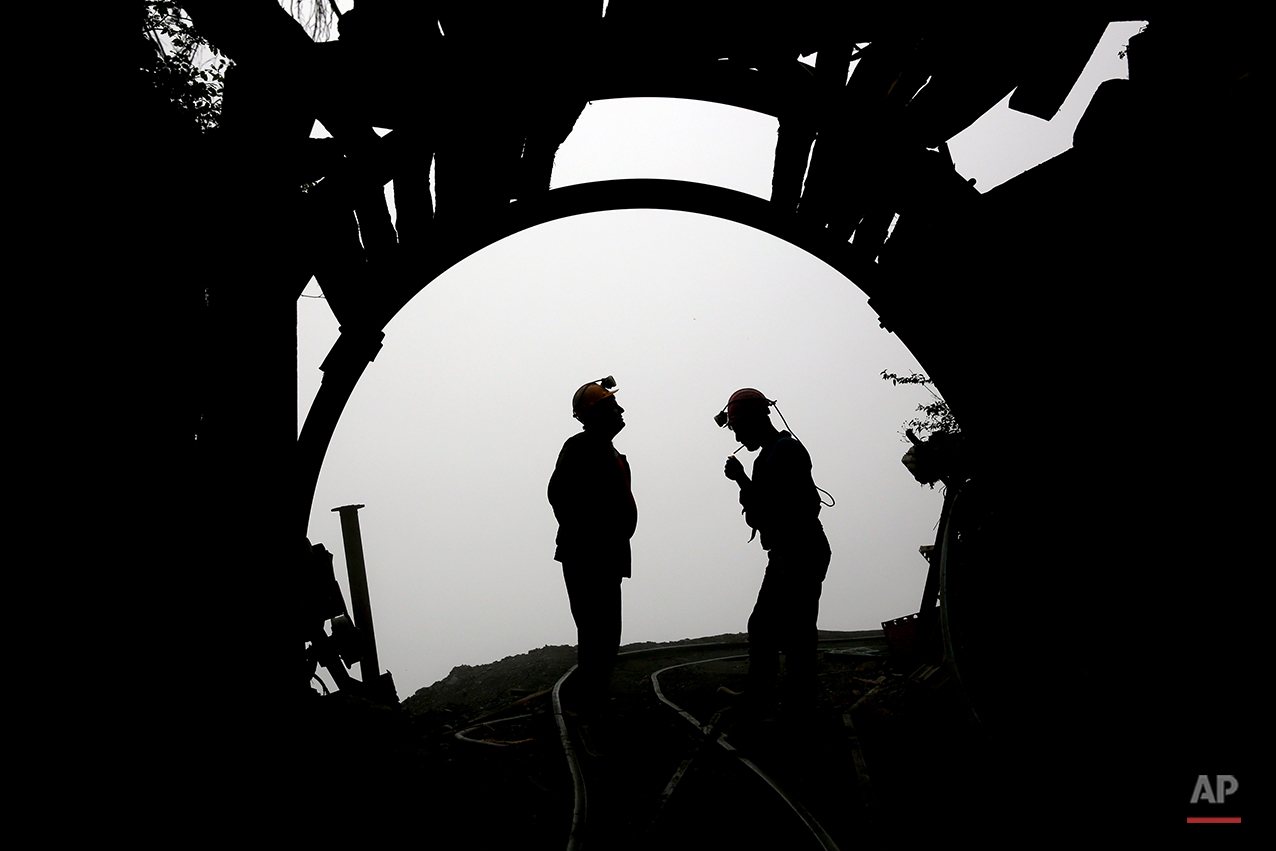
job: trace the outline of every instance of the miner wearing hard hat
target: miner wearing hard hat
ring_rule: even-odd
[[[559,525],[554,559],[561,561],[570,607],[578,632],[577,709],[587,712],[603,709],[620,642],[621,626],[621,580],[631,575],[630,540],[636,530],[637,510],[631,489],[630,469],[626,456],[616,450],[611,441],[624,426],[623,410],[615,399],[615,381],[610,377],[582,385],[572,397],[572,413],[584,430],[568,439],[561,449],[548,488],[548,497]]]
[[[734,454],[728,457],[723,473],[739,485],[739,499],[746,521],[768,553],[768,563],[753,612],[748,620],[749,670],[745,695],[749,706],[765,715],[775,708],[780,650],[784,650],[786,671],[783,707],[801,712],[810,708],[814,697],[818,609],[821,591],[831,558],[830,544],[818,517],[822,503],[812,476],[812,460],[806,448],[788,431],[778,430],[770,419],[769,410],[775,403],[751,387],[734,392],[715,422],[730,429],[748,451],[759,451],[750,477]]]

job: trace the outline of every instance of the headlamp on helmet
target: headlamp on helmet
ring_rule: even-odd
[[[579,419],[590,407],[615,393],[616,383],[613,376],[608,376],[582,385],[573,395],[572,404],[573,417]]]
[[[732,394],[727,404],[714,418],[715,423],[720,427],[725,427],[731,425],[742,415],[746,415],[752,412],[767,414],[769,407],[775,404],[775,400],[768,400],[761,392],[751,388],[743,388]]]

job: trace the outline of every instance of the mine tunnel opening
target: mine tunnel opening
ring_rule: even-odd
[[[612,231],[626,233],[638,228],[624,223],[626,216],[674,217],[669,221],[705,218],[671,211],[617,209],[610,212],[575,215],[536,225],[512,234],[455,265],[418,294],[386,328],[385,346],[369,369],[355,394],[355,400],[366,399],[371,393],[368,384],[387,372],[386,360],[398,357],[392,353],[410,335],[399,330],[409,323],[403,317],[425,309],[418,306],[440,302],[449,289],[459,290],[473,285],[462,282],[471,274],[475,279],[501,278],[501,284],[528,296],[538,307],[573,298],[585,308],[573,326],[545,335],[557,339],[565,349],[580,338],[584,330],[606,329],[603,342],[576,346],[578,351],[601,353],[573,371],[567,365],[571,359],[530,357],[528,346],[509,339],[470,339],[449,351],[440,351],[421,357],[421,363],[457,364],[445,382],[450,386],[448,392],[432,391],[428,395],[429,411],[421,414],[469,434],[485,430],[484,445],[506,448],[518,440],[528,411],[539,410],[552,419],[554,392],[518,370],[562,366],[568,393],[573,385],[599,373],[616,373],[622,388],[622,397],[631,400],[630,426],[618,438],[618,445],[633,443],[638,432],[636,416],[642,407],[642,395],[662,384],[706,388],[718,375],[731,375],[730,365],[708,369],[677,347],[688,339],[688,333],[703,334],[706,347],[720,353],[742,350],[774,359],[782,336],[776,329],[799,328],[808,320],[792,319],[786,325],[772,307],[759,308],[757,302],[728,284],[715,296],[723,312],[694,311],[704,315],[691,317],[688,330],[662,327],[658,321],[666,316],[650,316],[643,311],[685,307],[677,298],[706,285],[696,280],[696,274],[687,276],[692,281],[668,299],[654,294],[660,284],[679,279],[674,273],[652,275],[613,292],[595,267],[591,285],[588,269],[580,272],[587,280],[577,291],[561,285],[565,268],[576,274],[580,263],[597,262],[595,257],[610,253],[611,259],[627,257],[631,265],[669,253],[668,244],[650,243],[642,251],[602,249]],[[775,152],[775,117],[734,105],[665,97],[623,97],[590,101],[557,155],[552,186],[557,193],[560,189],[587,189],[615,179],[651,178],[693,181],[692,185],[722,187],[752,196],[763,206],[769,194]],[[543,481],[552,467],[553,453],[575,426],[568,418],[556,432],[551,426],[537,447],[549,456],[537,458],[524,444],[510,454],[527,460],[510,461],[513,466],[526,464],[537,471],[528,473],[530,484],[521,491],[514,507],[489,494],[503,487],[499,476],[490,477],[486,485],[467,484],[475,479],[464,458],[449,455],[439,464],[446,472],[427,470],[420,477],[441,483],[448,493],[433,495],[434,503],[457,503],[456,491],[476,493],[466,515],[471,521],[441,525],[450,536],[474,538],[476,526],[485,546],[500,536],[516,538],[527,552],[526,560],[489,557],[487,563],[514,562],[538,566],[510,571],[516,574],[509,596],[534,601],[528,590],[544,591],[553,596],[546,605],[564,607],[555,566],[548,555],[537,555],[537,544],[552,539],[552,530],[536,529],[537,521],[529,518],[539,511],[540,523],[550,516],[543,492]],[[820,422],[822,426],[841,415],[836,406],[823,403],[840,394],[853,399],[858,393],[849,389],[846,373],[852,368],[851,359],[844,356],[821,358],[818,354],[805,364],[795,364],[792,373],[817,380],[824,378],[824,397],[818,405],[804,404],[799,420]],[[934,517],[938,513],[939,497],[925,501],[926,508],[919,513],[925,522],[908,542],[898,544],[911,568],[901,568],[909,602],[881,615],[884,618],[914,611],[918,595],[909,582],[920,587],[926,564],[916,555],[916,546],[932,540]],[[877,335],[896,344],[899,354],[873,364],[862,363],[862,380],[876,381],[882,385],[874,390],[891,390],[876,377],[882,370],[901,371],[913,368],[916,361],[895,337],[879,329],[876,316],[863,304],[863,296],[845,277],[834,273],[841,291],[855,294],[866,317],[863,334]],[[447,589],[427,583],[408,587],[407,593],[375,594],[378,597],[393,597],[396,601],[416,598],[443,609],[437,612],[437,618],[451,613],[454,608],[470,612],[480,611],[492,590],[480,592],[469,606],[450,607],[444,602],[463,592],[452,583],[464,584],[465,579],[449,580]],[[892,474],[900,479],[902,488],[917,488],[897,464],[904,447],[897,434],[900,428],[919,400],[900,396],[898,389],[892,395],[899,404],[896,413],[882,423],[881,433],[889,436],[884,456]],[[685,114],[700,122],[701,132],[691,132],[686,120],[672,122],[676,128],[663,131],[658,142],[626,149],[622,144],[625,135],[633,136],[651,109],[664,114],[664,121],[671,115]],[[343,493],[326,499],[321,490],[312,504],[311,537],[335,539],[335,536],[316,532],[323,527],[336,530],[333,516],[327,514],[330,501],[334,506],[356,499],[367,502],[373,497]],[[698,137],[697,149],[671,167],[667,162],[650,168],[635,158],[648,149],[679,147],[681,139],[690,142]],[[626,344],[636,349],[671,356],[672,363],[655,370],[626,366],[627,358],[606,353]],[[742,261],[733,269],[711,269],[701,258],[688,261],[687,269],[698,269],[701,276],[731,281],[766,267]],[[718,327],[716,335],[703,331],[711,317],[729,316],[737,320],[752,311],[773,321],[767,327],[744,330],[739,324]],[[486,297],[478,314],[453,323],[455,328],[486,329],[499,324],[491,313],[500,305],[501,298]],[[581,235],[568,240],[573,247],[556,251],[537,244],[538,237],[562,229],[580,228]],[[621,139],[590,135],[593,120],[610,111],[623,116],[617,123]],[[429,525],[423,511],[410,506],[396,507],[394,524],[397,529]],[[811,256],[774,236],[719,220],[718,224],[767,243],[778,243],[809,261]],[[357,406],[354,401],[338,429],[332,450],[327,455],[323,479],[331,479],[330,469],[340,453],[342,436],[351,430],[347,421]],[[777,274],[775,291],[792,297],[803,293],[802,274]],[[455,351],[486,351],[495,353],[494,362],[467,368],[457,362]],[[528,259],[550,267],[543,273],[552,282],[546,286],[524,285],[520,291],[519,280],[528,280]],[[733,153],[736,141],[751,136],[752,142],[738,150],[750,149],[746,166],[734,174],[723,168],[738,158]],[[677,427],[670,427],[665,444],[680,448],[686,435],[698,428],[693,416],[680,431]],[[477,651],[478,655],[463,661],[481,662],[536,645],[537,641],[524,642],[527,646]],[[491,257],[513,252],[511,246],[522,246],[521,258],[500,263],[490,273],[472,271],[491,262]],[[707,509],[723,511],[723,502],[729,510],[731,498],[707,490],[702,501]],[[624,448],[634,458],[637,475],[635,487],[641,490],[651,471],[644,471],[641,451]],[[509,518],[525,517],[523,505],[533,513],[526,515],[527,524],[491,531],[485,522],[507,523]],[[384,397],[411,396],[412,380],[380,391]],[[731,384],[764,384],[755,377],[723,380],[724,388],[716,391],[719,396],[732,390]],[[809,307],[806,315],[826,319],[837,314],[823,305]],[[424,612],[412,613],[406,606],[403,623],[430,621],[430,615]],[[428,553],[442,542],[424,534],[417,552]],[[619,321],[642,317],[647,321],[643,328],[621,330]],[[954,155],[960,164],[966,161],[961,136],[953,140]],[[504,406],[488,408],[484,414],[479,400],[486,404],[489,397],[505,400]],[[784,377],[777,379],[780,386],[764,388],[784,401]],[[560,622],[564,625],[563,641],[570,642],[570,620],[561,612]],[[673,413],[657,417],[662,425],[683,423]],[[711,487],[722,483],[713,477],[713,470],[704,471],[702,482]],[[832,457],[823,460],[815,447],[817,468],[838,462]],[[633,155],[598,158],[598,151],[628,152]],[[805,441],[812,427],[793,424],[795,430]],[[760,561],[756,553],[741,553],[738,562],[749,564],[749,555],[754,555],[754,567]],[[524,325],[532,323],[532,307],[522,307]],[[661,405],[670,403],[658,391],[647,397]],[[434,440],[445,445],[451,435],[446,430],[435,435]],[[574,161],[590,161],[590,168],[573,172]],[[989,120],[1005,122],[1005,104]],[[431,332],[439,340],[448,339],[448,329],[437,329]],[[689,605],[694,595],[679,595],[672,601]],[[749,588],[747,577],[726,587]],[[674,228],[676,242],[686,235],[686,229]],[[439,384],[436,375],[417,384]],[[806,334],[801,344],[810,346],[813,334]],[[848,514],[861,508],[855,503],[844,509]],[[381,422],[381,428],[394,429],[392,421]],[[663,554],[654,551],[647,555],[661,561]],[[638,576],[630,587],[640,594]],[[828,440],[832,446],[855,441]],[[707,406],[716,410],[722,404],[720,399]],[[807,400],[820,399],[818,392],[807,395]],[[415,627],[404,628],[409,641]],[[988,182],[980,178],[980,189],[988,189]],[[406,414],[417,415],[420,403]],[[457,641],[458,652],[470,652]],[[1003,131],[1003,136],[1017,134],[1018,130]],[[503,321],[518,322],[503,313]],[[850,554],[854,545],[840,548]],[[645,388],[638,375],[651,383]],[[875,626],[876,623],[857,624],[857,627]],[[429,556],[421,555],[422,563],[429,562]],[[663,444],[656,456],[667,452]],[[419,505],[428,505],[430,500],[420,500]],[[979,146],[969,149],[973,157]],[[468,334],[467,337],[478,338],[481,334]],[[716,450],[707,455],[717,458]],[[747,612],[747,601],[740,605]],[[335,333],[335,324],[327,332]],[[440,318],[448,314],[439,310]],[[385,666],[393,668],[391,659]],[[411,431],[406,425],[400,431]]]
[[[758,386],[779,400],[788,422],[814,455],[816,482],[836,496],[839,504],[822,515],[836,553],[825,589],[821,627],[860,630],[915,610],[927,567],[916,547],[929,542],[941,498],[913,482],[902,465],[901,424],[920,400],[880,379],[881,370],[918,368],[899,339],[881,329],[863,293],[834,268],[785,241],[731,221],[670,210],[619,210],[562,218],[507,237],[451,268],[417,295],[387,326],[384,347],[365,373],[337,427],[312,506],[309,536],[337,553],[338,575],[344,570],[333,506],[363,502],[364,539],[383,668],[393,672],[401,690],[425,687],[459,664],[478,664],[547,644],[573,644],[575,638],[553,549],[555,523],[544,490],[561,442],[578,428],[568,413],[571,391],[598,372],[615,374],[629,425],[615,440],[632,461],[641,520],[634,541],[635,575],[626,585],[626,641],[676,639],[743,630],[766,557],[745,529],[721,461],[736,445],[711,419],[738,386]],[[319,300],[302,299],[299,325],[303,409],[320,376],[315,368],[338,329]]]

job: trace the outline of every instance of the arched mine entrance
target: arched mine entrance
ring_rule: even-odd
[[[664,640],[741,631],[755,596],[766,558],[743,525],[732,484],[722,476],[722,461],[737,445],[711,419],[737,386],[771,387],[788,422],[813,452],[817,482],[838,500],[821,514],[835,549],[820,622],[830,629],[876,628],[882,620],[916,611],[927,566],[916,548],[932,541],[941,495],[916,484],[898,461],[906,448],[899,430],[921,398],[881,380],[881,369],[914,369],[900,340],[880,329],[864,295],[831,266],[787,242],[733,222],[678,211],[621,210],[563,218],[511,236],[468,258],[430,284],[387,326],[385,345],[363,376],[336,431],[311,515],[310,537],[342,556],[333,506],[360,502],[382,663],[402,690],[428,686],[457,664],[477,664],[547,644],[573,644],[576,640],[552,546],[556,527],[544,491],[562,441],[579,429],[567,410],[572,391],[595,372],[615,374],[629,425],[615,440],[633,466],[640,518],[633,580],[626,582],[625,641]],[[303,334],[303,375],[313,376],[322,351],[306,352]],[[300,325],[326,307],[305,299]]]
[[[1107,22],[1044,9],[1019,18],[866,16],[868,59],[882,59],[874,74],[833,75],[844,135],[832,164],[844,183],[814,181],[843,243],[851,236],[840,203],[847,180],[891,201],[870,211],[878,235],[901,212],[879,268],[890,272],[889,287],[849,274],[876,301],[872,308],[917,357],[979,441],[999,516],[989,626],[1006,630],[1009,707],[1024,738],[1042,747],[1041,772],[1053,771],[1052,753],[1126,753],[1125,731],[1148,718],[1133,700],[1144,656],[1181,652],[1155,643],[1185,601],[1163,597],[1166,587],[1190,597],[1186,621],[1227,636],[1243,555],[1236,520],[1254,500],[1227,477],[1248,462],[1221,460],[1217,445],[1231,424],[1212,419],[1245,399],[1241,367],[1263,361],[1253,320],[1262,216],[1253,213],[1257,166],[1256,25],[1173,11],[1128,41],[1132,71],[1099,87],[1065,152],[988,193],[970,188],[941,151],[954,128],[1008,94],[1046,118],[1053,113]],[[329,439],[388,322],[416,290],[404,277],[382,291],[357,275],[327,293],[344,331],[324,373],[329,389],[301,438],[300,466],[294,469],[293,322],[297,291],[322,258],[276,244],[276,226],[292,225],[299,186],[277,163],[321,108],[346,127],[333,206],[348,214],[345,195],[399,154],[370,137],[374,123],[346,87],[321,102],[286,97],[298,66],[320,81],[340,78],[318,60],[347,48],[316,45],[273,2],[195,3],[184,4],[263,87],[238,105],[246,111],[197,183],[211,197],[226,195],[219,252],[169,247],[190,234],[171,222],[155,222],[164,263],[146,282],[158,305],[170,306],[172,268],[188,269],[201,285],[182,291],[184,322],[210,304],[220,325],[206,352],[176,340],[174,366],[143,389],[153,396],[182,396],[157,418],[165,434],[200,437],[166,456],[139,427],[138,453],[169,469],[147,483],[207,513],[236,511],[235,553],[201,556],[178,605],[173,668],[193,633],[201,662],[252,663],[248,684],[213,711],[239,719],[222,738],[233,758],[272,749],[292,767],[301,749],[282,736],[295,706],[292,551],[301,536]],[[545,457],[572,426],[563,408],[572,385],[610,371],[636,404],[624,440],[639,439],[643,394],[658,400],[639,363],[597,363],[547,360],[550,385],[522,402],[565,413]],[[379,82],[430,95],[491,66],[465,63],[464,21],[447,34],[433,22],[389,32],[431,39],[427,80],[389,75]],[[552,194],[502,216],[467,231],[418,268],[442,269],[501,237],[555,217],[533,211],[572,194]],[[669,87],[709,78],[687,70],[706,58],[685,56],[688,64],[617,62],[609,81],[637,85],[619,94],[679,94]],[[759,383],[755,370],[660,418],[667,444],[714,431],[707,420],[734,384]],[[777,374],[773,388],[797,432],[814,446],[835,444],[814,389],[789,401],[790,377]],[[472,393],[522,393],[529,379],[507,386],[508,370],[490,366],[473,381]],[[1073,635],[1103,635],[1125,668],[1072,651]],[[445,445],[436,462],[454,466],[447,480],[487,497],[502,481],[473,481]],[[524,410],[501,410],[510,423],[468,451],[501,455]],[[174,393],[175,375],[191,363],[217,386],[206,394]],[[662,381],[700,386],[704,377],[686,357],[662,366]],[[460,431],[474,428],[459,401],[422,415]],[[1194,721],[1197,739],[1234,724],[1223,700],[1205,723]],[[163,522],[171,563],[187,519],[171,507]],[[1080,703],[1089,725],[1060,745],[1053,737]],[[1075,762],[1056,801],[1073,800],[1087,778]],[[509,509],[476,522],[472,535],[486,537],[510,521]],[[823,47],[851,52],[840,27],[815,30]],[[1082,700],[1058,700],[1070,669],[1088,687]],[[148,343],[159,324],[130,318],[126,336]],[[209,153],[175,133],[160,148]],[[714,482],[723,445],[702,477],[682,471],[686,481]],[[529,557],[548,565],[548,541],[528,541]],[[899,110],[878,110],[881,92],[901,92]],[[485,78],[480,94],[504,95],[499,75]],[[594,308],[600,316],[624,296],[609,290]],[[642,454],[634,451],[637,490],[644,487]],[[883,131],[867,142],[854,137],[862,125]],[[1235,653],[1224,681],[1241,681]],[[212,551],[221,536],[207,533],[198,548]]]

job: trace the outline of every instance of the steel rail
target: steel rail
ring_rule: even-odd
[[[457,731],[453,734],[458,741],[494,747],[508,747],[515,743],[507,742],[496,742],[472,738],[467,735],[469,732],[509,721],[521,720],[534,717],[532,713],[527,713],[498,719],[494,719],[477,724],[473,724],[465,729]]]
[[[586,827],[588,806],[587,791],[583,775],[567,725],[562,708],[560,691],[563,685],[578,666],[574,664],[555,684],[552,691],[553,713],[555,718],[573,782],[574,794],[574,802],[570,834],[566,847],[567,851],[574,851],[582,846]]]
[[[828,832],[799,800],[785,790],[780,782],[730,744],[725,735],[719,734],[714,741],[748,768],[777,794],[802,822],[825,851],[839,851],[839,847]],[[719,661],[730,661],[748,657],[730,656],[673,665],[655,672],[650,677],[657,697],[696,728],[703,736],[711,731],[711,726],[704,725],[692,715],[665,695],[660,687],[658,675],[679,668]]]
[[[583,847],[588,819],[588,794],[583,772],[562,706],[560,693],[564,684],[577,667],[573,665],[555,684],[552,690],[553,710],[569,771],[573,779],[574,797],[572,825],[566,851],[575,851]],[[715,741],[766,781],[793,809],[828,851],[835,851],[838,847],[827,833],[800,803],[788,796],[761,768],[741,754],[719,735]],[[729,641],[656,646],[623,651],[618,657],[636,657],[681,652],[747,647],[746,641]],[[658,697],[681,714],[708,739],[714,727],[712,722],[706,727],[663,695],[656,674],[680,667],[714,661],[744,659],[748,655],[733,655],[670,666],[652,675],[653,686]],[[819,639],[820,645],[859,644],[868,641],[881,641],[884,637],[882,630],[861,630],[849,635]],[[663,798],[672,792],[667,786]]]

